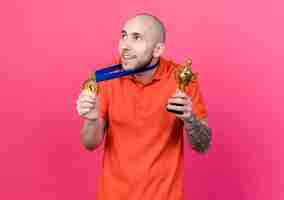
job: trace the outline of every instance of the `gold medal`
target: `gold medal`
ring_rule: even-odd
[[[99,91],[99,88],[96,82],[96,74],[94,73],[92,73],[90,77],[85,81],[84,82],[82,88],[82,92],[88,95],[96,94],[97,95]]]

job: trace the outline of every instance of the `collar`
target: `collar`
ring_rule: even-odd
[[[162,57],[160,57],[159,65],[156,68],[156,70],[153,75],[153,79],[151,80],[156,81],[157,81],[163,78],[167,75],[167,70],[170,64],[171,63]],[[122,77],[128,79],[133,80],[135,81],[136,79],[134,75],[130,76],[124,77]]]

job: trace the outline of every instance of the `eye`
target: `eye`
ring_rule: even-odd
[[[127,39],[127,36],[124,32],[121,36],[121,37],[123,40]]]
[[[142,40],[141,36],[136,35],[135,34],[134,39],[138,41]]]

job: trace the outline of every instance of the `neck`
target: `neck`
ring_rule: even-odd
[[[158,67],[155,67],[154,69],[147,71],[136,74],[134,76],[138,81],[144,83],[142,84],[146,84],[152,81],[153,76],[156,71]],[[158,63],[159,62],[159,58],[153,58],[152,60],[146,67],[150,65],[154,65]]]

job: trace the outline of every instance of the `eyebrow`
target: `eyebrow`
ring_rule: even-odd
[[[138,36],[143,36],[143,34],[136,32],[134,32],[130,34],[133,34],[131,35]],[[127,34],[127,33],[124,29],[123,31],[122,29],[121,34]]]

